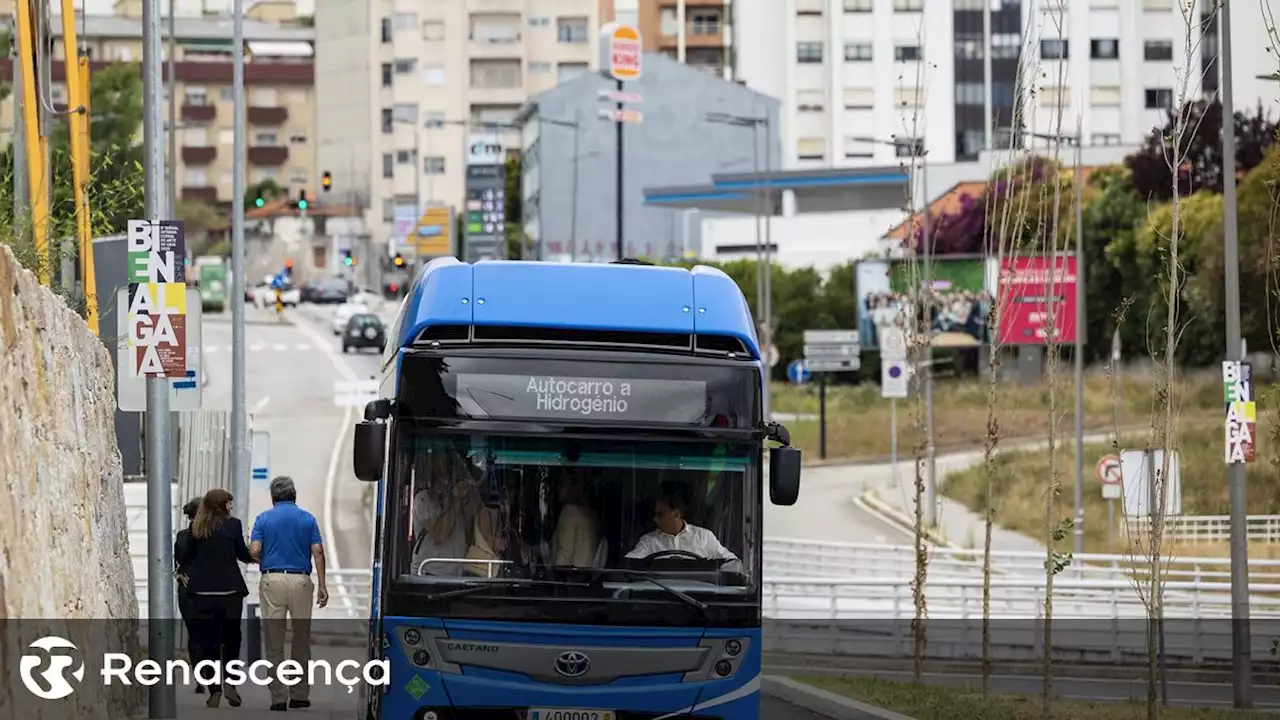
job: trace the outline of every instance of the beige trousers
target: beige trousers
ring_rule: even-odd
[[[301,681],[290,687],[273,678],[269,686],[272,704],[284,703],[288,700],[307,701],[309,697],[308,667],[311,657],[311,621],[315,586],[310,576],[297,574],[267,573],[260,577],[259,591],[266,659],[276,668],[284,661],[284,649],[286,630],[286,618],[291,618],[293,633],[290,658],[301,666],[303,673]]]

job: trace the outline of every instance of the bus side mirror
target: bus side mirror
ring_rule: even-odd
[[[799,448],[784,446],[769,449],[770,500],[774,505],[783,506],[794,505],[798,497],[800,482],[802,453]]]
[[[383,472],[385,456],[386,430],[387,426],[383,423],[364,421],[356,425],[353,447],[354,451],[354,473],[359,480],[367,482],[376,482],[380,480]]]

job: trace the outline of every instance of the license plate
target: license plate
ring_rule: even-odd
[[[549,708],[530,708],[528,714],[528,720],[615,720],[615,712],[607,710],[587,709]]]

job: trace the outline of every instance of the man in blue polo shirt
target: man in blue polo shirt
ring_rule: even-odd
[[[313,592],[318,608],[327,605],[328,595],[325,577],[325,557],[321,534],[315,516],[297,506],[295,485],[290,477],[280,476],[272,480],[269,487],[273,507],[256,518],[251,535],[250,553],[260,566],[261,576],[259,589],[261,614],[264,621],[264,639],[266,659],[276,668],[284,661],[284,643],[287,619],[293,619],[293,640],[291,646],[291,658],[305,670],[301,681],[288,688],[275,678],[270,682],[271,711],[310,707],[306,672],[311,656],[310,638]],[[318,591],[311,579],[313,559],[318,583]]]

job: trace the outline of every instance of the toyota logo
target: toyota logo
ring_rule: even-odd
[[[576,651],[570,651],[559,654],[555,662],[555,670],[561,675],[568,678],[575,678],[580,677],[587,673],[590,667],[590,659],[583,653]]]

